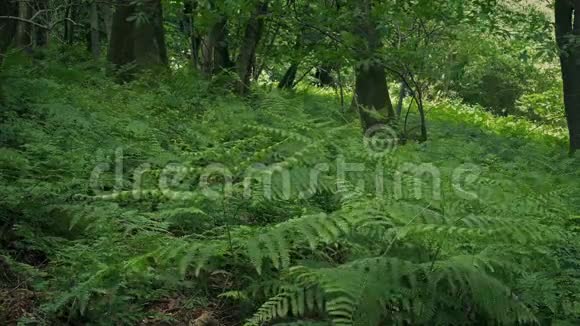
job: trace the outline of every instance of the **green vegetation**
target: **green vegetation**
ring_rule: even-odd
[[[80,22],[95,26],[91,14],[106,15],[103,7],[90,6],[71,12],[50,3],[51,16],[13,13],[4,15],[43,19],[49,36],[64,33],[63,42],[40,44],[37,33],[32,47],[23,47],[23,35],[4,21],[0,39],[10,45],[2,48],[0,122],[0,320],[10,325],[561,325],[580,324],[580,159],[574,153],[574,121],[570,120],[569,90],[575,79],[559,76],[568,63],[559,62],[550,19],[539,11],[516,8],[494,2],[418,1],[303,2],[299,1],[135,1],[124,7],[117,2],[112,32],[91,33],[88,46]],[[108,56],[103,59],[100,40],[109,37]],[[210,60],[199,46],[203,43],[215,48]],[[417,32],[392,34],[391,24]],[[60,25],[59,14],[71,19]],[[390,42],[397,36],[406,36],[397,43]]]

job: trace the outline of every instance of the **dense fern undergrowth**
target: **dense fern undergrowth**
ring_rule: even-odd
[[[579,160],[566,156],[565,131],[512,117],[496,117],[460,102],[440,99],[429,102],[430,140],[424,143],[400,142],[378,150],[362,138],[357,119],[342,112],[333,93],[305,87],[293,94],[257,88],[252,96],[243,100],[224,91],[219,80],[206,81],[187,71],[145,76],[125,85],[114,84],[96,64],[56,64],[46,61],[23,64],[23,57],[6,58],[3,74],[5,105],[1,110],[0,189],[1,231],[0,318],[10,323],[100,325],[208,325],[218,322],[225,325],[533,325],[537,324],[576,325],[580,322],[580,186]]]

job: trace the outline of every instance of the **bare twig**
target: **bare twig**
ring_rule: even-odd
[[[67,21],[71,23],[76,26],[81,26],[83,25],[76,22],[69,18],[65,18],[63,19],[50,24],[51,25],[43,25],[36,22],[32,20],[14,16],[0,16],[0,20],[4,19],[5,20],[15,20],[27,23],[42,29],[48,30],[52,30],[55,26],[59,24]]]
[[[43,29],[50,29],[48,26],[42,25],[32,20],[27,19],[19,17],[13,16],[0,16],[0,20],[4,19],[5,20],[15,20],[27,23]]]
[[[296,82],[291,86],[294,87],[304,79],[308,74],[309,73],[311,72],[314,67],[309,68],[297,81],[296,79]]]

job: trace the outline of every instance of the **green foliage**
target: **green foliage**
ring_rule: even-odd
[[[517,107],[518,113],[538,123],[543,123],[565,127],[565,111],[563,107],[563,92],[561,87],[553,87],[541,93],[526,94],[519,99],[517,103]]]
[[[464,37],[457,43],[452,63],[449,67],[449,74],[446,87],[455,92],[468,103],[477,104],[498,115],[516,114],[516,103],[523,94],[531,94],[544,88],[545,74],[535,67],[533,62],[527,59],[525,52],[500,39],[481,39],[475,40],[472,35]]]
[[[337,102],[323,91],[303,87],[295,94],[258,89],[252,97],[240,99],[183,69],[160,75],[144,75],[129,84],[116,85],[94,66],[65,67],[49,58],[44,63],[6,65],[6,99],[1,115],[0,182],[1,236],[0,267],[7,266],[0,279],[9,286],[13,280],[42,295],[27,320],[41,324],[134,324],[147,320],[188,324],[200,316],[181,317],[154,304],[166,301],[181,302],[175,310],[199,311],[214,307],[218,316],[231,323],[293,325],[440,325],[484,323],[495,324],[534,324],[544,321],[577,323],[580,317],[578,216],[579,204],[579,160],[565,156],[565,130],[552,124],[539,125],[516,117],[496,117],[478,108],[447,100],[429,101],[431,141],[396,145],[392,151],[376,152],[361,138],[359,124],[341,114]],[[557,91],[522,96],[517,106],[551,119]],[[360,165],[341,175],[340,162]],[[458,169],[467,169],[463,179],[456,181]]]

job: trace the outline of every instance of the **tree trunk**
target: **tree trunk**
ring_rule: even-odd
[[[164,66],[168,64],[168,61],[163,23],[163,12],[160,0],[144,0],[144,9],[149,21],[145,23],[138,23],[134,24],[135,28],[135,54],[136,62],[139,67]]]
[[[73,0],[69,0],[67,6],[67,8],[65,12],[65,16],[68,20],[64,22],[64,39],[67,44],[72,45],[75,39],[75,25],[72,21],[76,21],[77,8]]]
[[[386,78],[385,68],[379,64],[373,64],[367,67],[358,67],[356,73],[356,82],[355,87],[356,105],[358,108],[363,128],[365,131],[377,125],[383,125],[388,123],[394,116],[394,112],[390,98]]]
[[[299,66],[301,60],[296,57],[292,57],[291,64],[280,81],[278,85],[278,89],[291,89],[295,86],[295,82]],[[302,46],[302,36],[301,34],[296,37],[296,40],[294,46],[294,51],[299,54]]]
[[[250,88],[250,81],[252,73],[252,67],[255,62],[256,50],[264,29],[264,16],[266,15],[268,8],[267,2],[259,2],[256,7],[250,19],[247,24],[237,63],[237,71],[239,79],[236,89],[236,91],[239,95],[243,95],[247,94]]]
[[[208,75],[216,74],[224,70],[230,69],[234,65],[230,59],[227,40],[227,20],[225,17],[221,17],[212,27],[206,39],[204,50],[203,67],[204,72]]]
[[[134,63],[140,69],[167,65],[168,61],[165,44],[165,40],[164,31],[162,23],[162,9],[160,0],[145,0],[143,3],[143,9],[148,18],[146,22],[131,21],[127,21],[128,18],[133,16],[135,12],[135,5],[130,1],[118,0],[116,10],[113,19],[113,23],[110,43],[109,48],[108,59],[114,66],[118,67]]]
[[[190,39],[191,62],[193,67],[197,68],[201,65],[200,58],[200,53],[201,39],[199,36],[195,27],[195,16],[197,8],[197,0],[189,0],[184,3],[184,14],[185,18],[183,22],[184,26],[184,30],[188,35]]]
[[[276,40],[280,35],[280,30],[282,26],[281,24],[275,24],[272,22],[271,24],[267,34],[269,38],[269,42],[264,46],[262,48],[262,52],[270,52],[274,48]],[[263,56],[260,63],[258,65],[256,57],[256,63],[254,63],[253,79],[258,80],[267,65],[268,60],[268,56]],[[297,47],[300,44],[296,44]]]
[[[2,61],[3,56],[12,43],[17,29],[17,21],[10,19],[0,20],[0,65]],[[18,7],[17,3],[13,0],[9,0],[0,2],[0,16],[18,16]]]
[[[49,5],[48,0],[34,0],[28,2],[29,11],[28,13],[30,17],[34,16],[35,17],[34,21],[46,26],[50,25],[50,21],[48,11]],[[48,45],[49,37],[49,30],[44,28],[40,28],[32,24],[31,23],[29,27],[30,31],[30,40],[32,47],[43,47]]]
[[[371,0],[360,0],[358,5],[362,15],[359,26],[357,26],[357,33],[363,42],[360,50],[358,54],[359,58],[365,60],[365,64],[358,64],[356,68],[355,96],[354,100],[355,105],[359,112],[363,128],[365,132],[374,126],[388,124],[395,114],[389,93],[384,65],[376,60],[371,60],[380,46],[380,38],[376,26],[371,17]]]
[[[427,133],[427,129],[425,113],[423,100],[423,96],[422,92],[420,88],[418,88],[417,93],[417,99],[418,109],[420,117],[420,132],[421,132],[419,140],[422,142],[427,141],[428,137]]]
[[[577,44],[580,37],[580,0],[556,0],[555,5],[556,37],[560,52],[560,57],[564,94],[564,102],[569,131],[570,141],[570,152],[572,153],[580,149],[580,45]]]
[[[91,46],[90,45],[92,55],[94,59],[98,59],[100,56],[100,38],[99,19],[99,15],[97,2],[93,1],[91,4],[90,13],[90,20],[91,38],[90,42]]]
[[[112,7],[109,3],[105,3],[99,6],[99,10],[101,13],[103,24],[104,22],[105,32],[107,37],[107,41],[110,42],[112,30],[113,14]]]
[[[399,120],[401,116],[403,108],[404,100],[407,94],[407,88],[405,82],[401,81],[403,82],[400,82],[400,88],[399,97],[396,109],[396,116]]]
[[[5,53],[11,45],[15,35],[17,28],[17,21],[10,19],[6,20],[0,20],[0,72],[2,69],[2,65]],[[0,15],[5,16],[18,16],[18,6],[15,1],[10,0],[0,3]],[[4,82],[0,73],[0,104],[4,102],[4,97],[3,86]]]
[[[292,63],[282,78],[278,86],[279,89],[292,89],[294,86],[294,84],[299,66],[297,63]]]
[[[345,100],[344,87],[342,77],[342,71],[341,73],[342,67],[339,67],[337,70],[338,82],[339,89],[340,93],[339,92],[340,97],[341,109],[341,113],[346,113],[345,106]]]
[[[31,24],[25,22],[19,21],[17,24],[16,37],[15,35],[16,46],[20,48],[24,48],[32,46],[32,41],[31,32],[32,34]],[[25,19],[29,19],[31,14],[30,12],[31,10],[29,3],[25,1],[19,1],[18,4],[18,17]]]
[[[113,16],[112,29],[111,37],[109,46],[108,61],[117,66],[125,65],[135,61],[135,37],[134,22],[128,22],[127,19],[133,14],[134,8],[128,1],[118,0],[115,12]]]
[[[323,87],[330,87],[334,85],[335,83],[334,79],[331,73],[332,73],[333,67],[329,65],[322,65],[318,67],[317,66],[317,70],[315,74],[315,78],[317,78],[318,82],[318,86]]]

